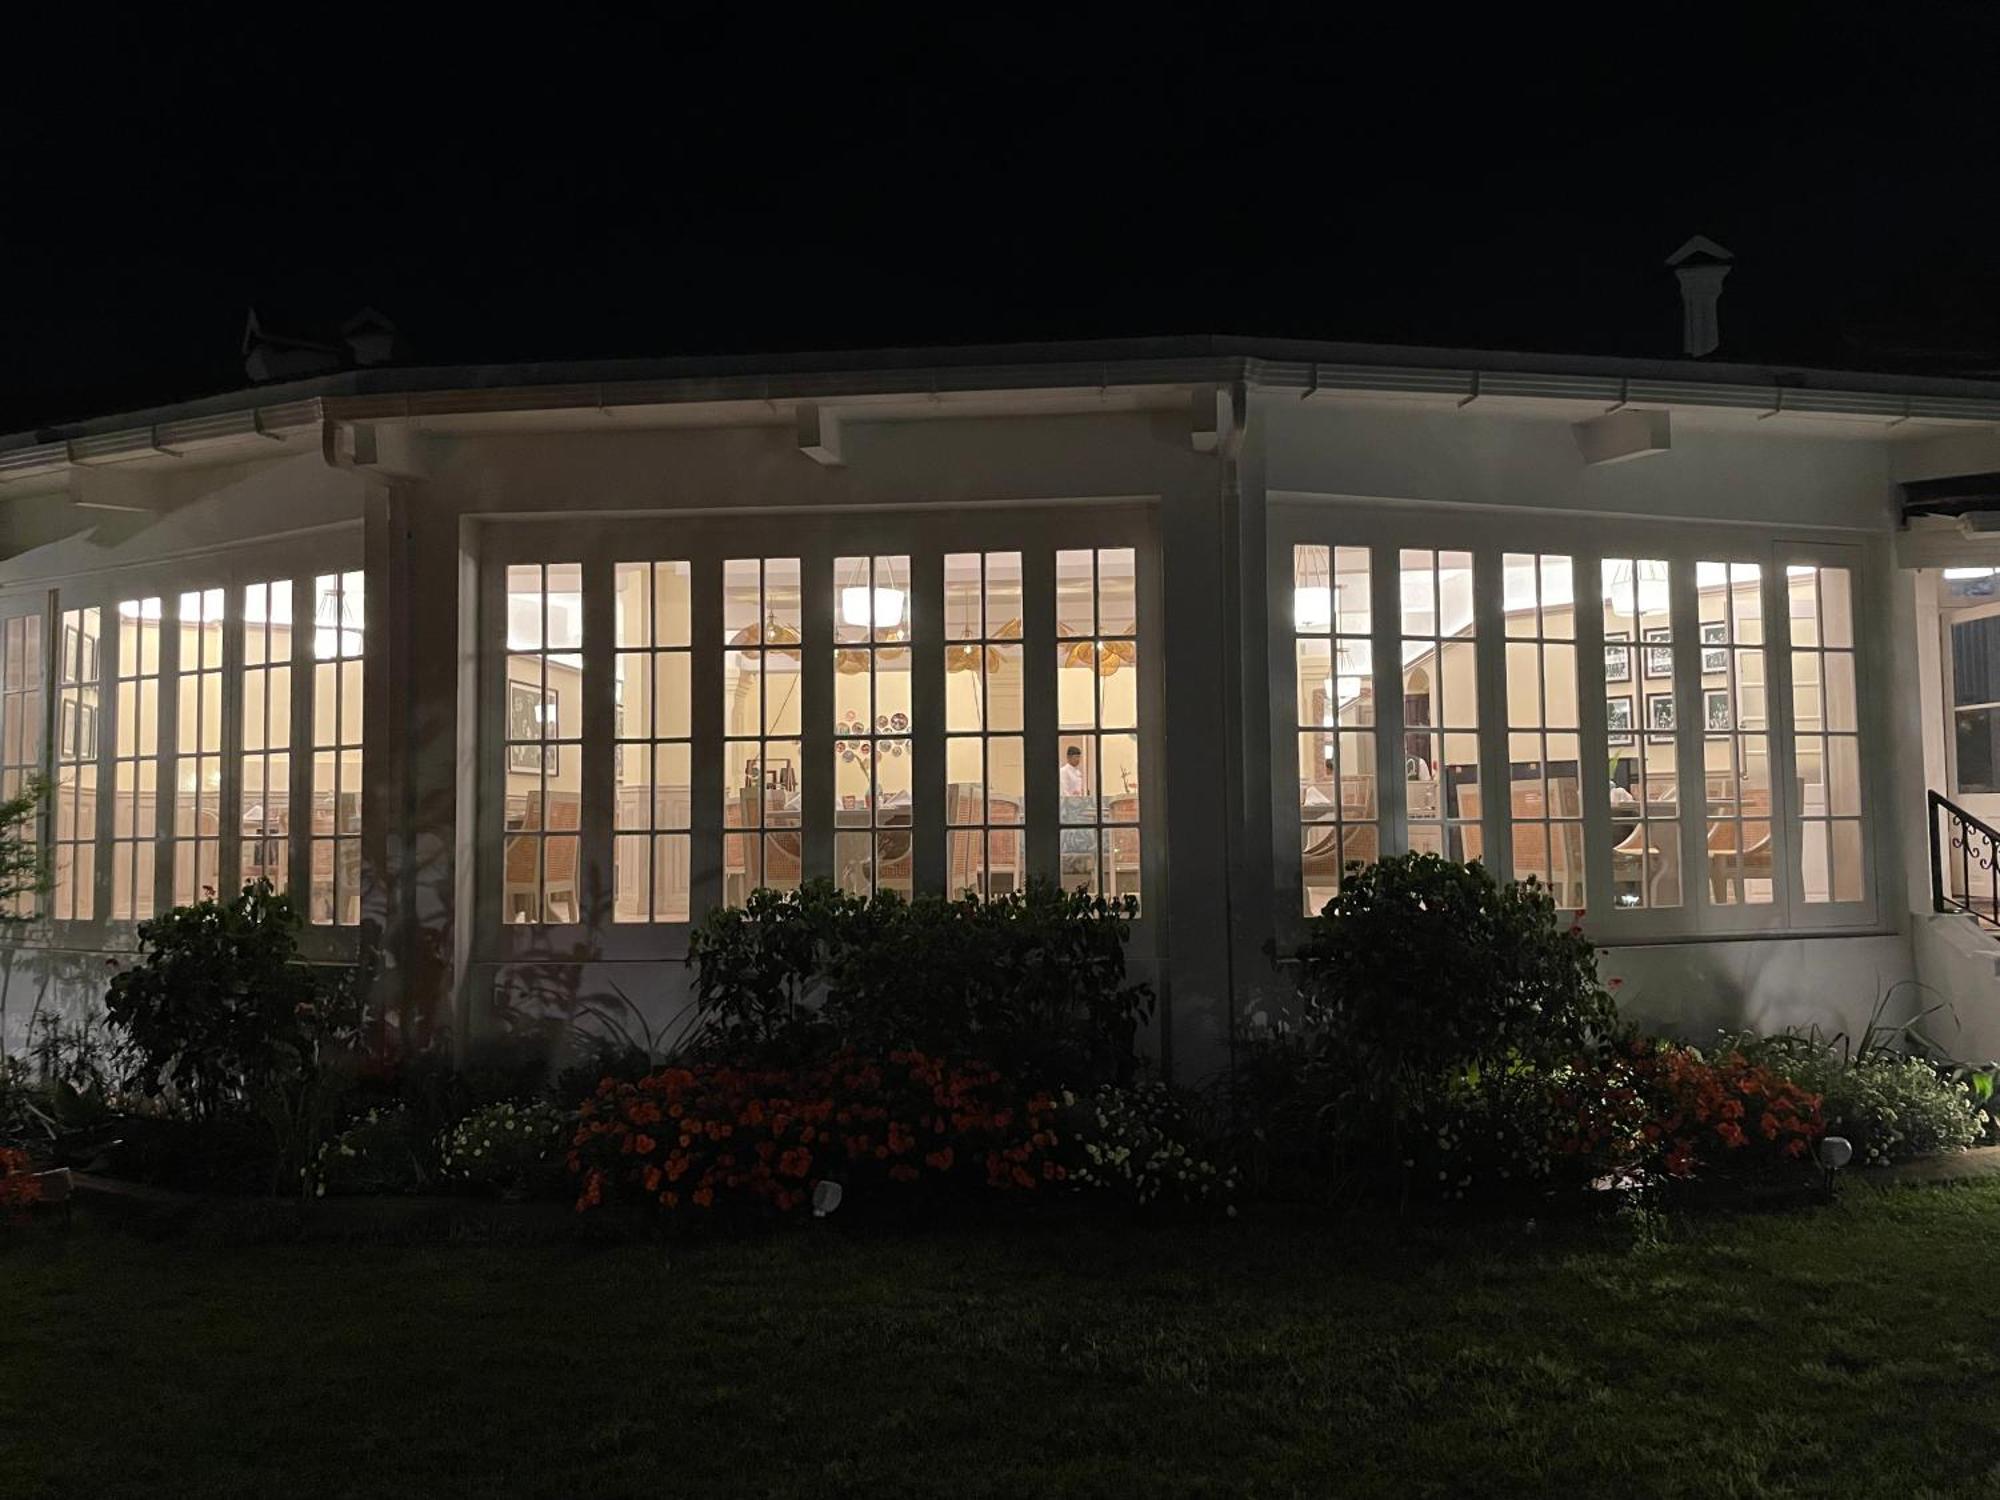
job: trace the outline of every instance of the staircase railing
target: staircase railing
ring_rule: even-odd
[[[1930,814],[1930,859],[1934,910],[1965,913],[1986,926],[2000,929],[2000,832],[1933,790],[1928,795]]]

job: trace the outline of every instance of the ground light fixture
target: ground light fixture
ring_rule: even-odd
[[[1815,1149],[1815,1156],[1823,1172],[1823,1183],[1825,1196],[1829,1202],[1833,1195],[1835,1174],[1851,1162],[1853,1155],[1852,1143],[1845,1137],[1829,1135],[1822,1138]]]
[[[840,1205],[843,1195],[843,1188],[841,1184],[826,1179],[815,1184],[812,1194],[813,1213],[815,1218],[823,1218],[835,1211]]]

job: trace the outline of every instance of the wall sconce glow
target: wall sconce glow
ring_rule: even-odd
[[[904,590],[889,588],[870,588],[863,586],[852,586],[841,589],[841,622],[848,626],[862,628],[872,625],[876,628],[892,627],[901,622],[906,595]]]
[[[1312,633],[1326,631],[1331,627],[1333,606],[1333,590],[1325,585],[1310,585],[1296,588],[1294,601],[1295,625],[1299,631]]]

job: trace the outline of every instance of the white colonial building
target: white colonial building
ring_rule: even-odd
[[[55,887],[4,954],[4,1035],[16,1045],[35,1006],[86,1004],[150,913],[264,875],[298,894],[326,960],[378,946],[382,1010],[406,1036],[472,1038],[616,988],[662,1017],[682,1003],[690,920],[751,890],[822,874],[857,889],[1008,891],[1039,874],[1140,900],[1133,959],[1162,995],[1157,1051],[1178,1077],[1198,1078],[1284,989],[1264,951],[1332,893],[1345,860],[1430,848],[1549,883],[1602,947],[1628,1014],[1695,1034],[1720,1024],[1855,1026],[1891,990],[1902,1013],[1927,1005],[1914,979],[1955,1004],[1964,1052],[2000,1052],[1994,946],[1973,917],[1934,910],[1932,828],[1946,903],[1991,897],[1982,834],[1926,798],[2000,808],[2000,535],[1983,531],[1983,494],[2000,510],[2000,385],[1807,371],[1205,339],[748,360],[349,371],[0,441],[0,777],[47,774]]]

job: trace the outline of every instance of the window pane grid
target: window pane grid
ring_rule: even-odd
[[[688,922],[690,915],[691,841],[691,568],[687,560],[619,563],[614,568],[616,650],[614,684],[614,922]]]
[[[1556,555],[1506,554],[1503,559],[1503,612],[1505,617],[1512,860],[1514,878],[1540,880],[1560,906],[1580,910],[1585,904],[1584,845],[1572,558]]]
[[[218,894],[221,817],[223,726],[222,708],[223,652],[227,613],[225,592],[220,588],[183,592],[179,599],[180,655],[177,688],[178,732],[175,744],[176,791],[173,837],[173,896],[176,904],[189,904]]]
[[[944,560],[945,608],[946,818],[949,834],[947,891],[954,895],[970,891],[989,898],[1022,889],[1026,882],[1025,753],[1023,731],[1023,615],[1021,553],[1011,552],[948,554]]]
[[[1135,551],[1131,548],[1061,549],[1055,559],[1058,711],[1059,842],[1061,884],[1116,899],[1140,895],[1139,635],[1138,631]]]
[[[723,563],[724,636],[724,903],[740,906],[756,887],[792,888],[800,881],[802,860],[802,688],[803,678],[801,573],[799,558],[731,558]]]
[[[287,579],[245,586],[242,599],[243,658],[240,721],[240,759],[239,870],[245,884],[262,880],[281,892],[288,887],[290,846],[292,583]]]
[[[1793,565],[1786,568],[1793,693],[1793,743],[1804,901],[1810,904],[1860,902],[1864,894],[1859,732],[1850,571],[1846,568]]]
[[[1698,664],[1701,695],[1706,805],[1706,851],[1710,900],[1718,906],[1772,904],[1776,898],[1762,594],[1764,570],[1754,563],[1697,563]]]
[[[0,800],[9,800],[20,795],[42,771],[44,731],[43,618],[33,614],[12,616],[0,622]],[[1,914],[24,920],[39,915],[39,901],[33,892],[20,894]],[[39,841],[39,815],[31,815],[19,828],[22,844],[31,847]]]
[[[1478,662],[1475,621],[1473,560],[1470,552],[1402,549],[1399,561],[1405,793],[1409,848],[1469,861],[1483,855],[1479,777]]]
[[[117,606],[119,638],[115,715],[111,859],[112,873],[111,917],[116,920],[145,920],[155,914],[155,870],[160,826],[158,811],[160,779],[162,598],[149,597],[124,601]]]
[[[313,726],[311,882],[308,916],[316,924],[355,925],[360,921],[361,823],[363,744],[365,589],[363,575],[357,571],[315,577],[313,616]]]
[[[1610,757],[1610,865],[1615,905],[1624,908],[1678,908],[1682,903],[1680,796],[1676,738],[1676,667],[1671,607],[1673,568],[1664,560],[1636,558],[1606,559],[1602,563],[1607,746]]]
[[[833,760],[834,868],[837,884],[854,894],[889,888],[907,895],[913,890],[912,852],[914,743],[912,738],[910,560],[905,556],[838,557],[834,561]]]
[[[503,920],[510,923],[573,923],[580,920],[579,894],[584,644],[582,567],[574,563],[533,563],[507,568],[504,772]]]
[[[1371,551],[1366,547],[1299,545],[1293,551],[1293,628],[1296,683],[1294,725],[1297,736],[1302,895],[1305,914],[1313,915],[1333,898],[1348,865],[1372,863],[1380,857],[1379,798],[1376,763],[1374,679],[1372,669]]]

